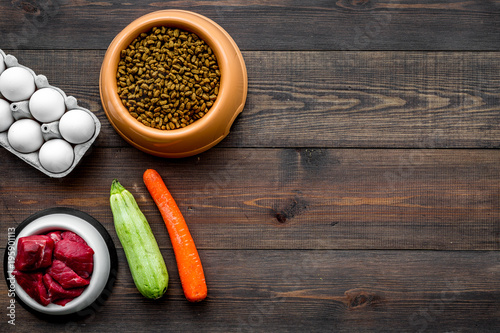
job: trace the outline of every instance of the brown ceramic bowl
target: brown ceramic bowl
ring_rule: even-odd
[[[143,16],[135,20],[119,33],[111,43],[105,55],[101,69],[100,78],[100,94],[104,110],[110,122],[116,131],[130,144],[147,153],[161,157],[178,158],[196,155],[214,146],[226,137],[237,115],[243,110],[246,99],[248,82],[245,64],[239,48],[227,32],[215,22],[201,15],[192,12],[179,10],[161,10]],[[174,27],[195,33],[208,44],[216,55],[221,74],[219,93],[217,99],[205,116],[186,127],[168,131],[147,127],[132,117],[118,96],[116,74],[121,52],[141,33],[146,32],[156,26]]]

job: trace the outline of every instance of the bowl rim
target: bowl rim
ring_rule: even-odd
[[[104,263],[100,266],[101,272],[99,273],[105,280],[95,282],[95,288],[98,292],[93,295],[89,295],[90,301],[84,301],[70,308],[70,312],[63,307],[55,305],[50,309],[38,304],[33,300],[29,299],[30,296],[15,282],[15,300],[31,313],[48,320],[53,319],[61,320],[87,316],[100,307],[111,293],[118,270],[118,261],[116,249],[112,238],[103,225],[90,215],[82,211],[76,209],[65,207],[52,207],[33,214],[27,218],[15,228],[15,239],[12,245],[8,242],[5,249],[4,260],[4,274],[8,288],[10,288],[12,275],[8,265],[13,263],[9,258],[10,252],[9,247],[14,247],[14,253],[17,253],[17,243],[20,237],[39,232],[45,232],[51,230],[67,230],[72,231],[80,235],[90,245],[99,242],[101,247],[104,245],[103,251],[107,255],[104,259]],[[61,222],[56,223],[53,228],[48,222],[43,221],[56,215],[68,216],[72,219],[83,223],[83,229],[89,230],[96,235],[100,236],[100,239],[96,241],[91,239],[87,234],[78,233],[79,226],[71,226],[61,227]],[[24,230],[28,230],[26,235],[22,234]],[[29,304],[36,303],[35,307]],[[80,297],[88,290],[89,286]],[[19,292],[20,290],[23,296],[21,297]],[[35,222],[35,227],[31,224]]]
[[[227,134],[238,114],[242,112],[246,100],[248,89],[248,75],[243,57],[238,47],[232,38],[222,27],[212,20],[200,14],[185,10],[167,9],[149,13],[134,20],[116,35],[106,51],[100,73],[100,95],[105,113],[114,128],[126,141],[140,149],[149,153],[165,157],[178,157],[176,156],[164,156],[156,151],[149,149],[139,142],[125,134],[119,127],[119,123],[124,125],[130,136],[137,137],[153,143],[166,141],[174,143],[214,126],[215,118],[219,117],[222,112],[228,113],[222,125],[217,126],[222,135],[210,139],[217,142],[211,142],[201,145],[191,152],[183,153],[170,153],[166,155],[193,155],[209,148],[221,141]],[[221,73],[219,93],[210,110],[202,118],[183,128],[171,130],[164,130],[147,127],[136,120],[122,103],[117,93],[116,80],[116,73],[121,53],[140,33],[149,31],[152,27],[168,26],[174,27],[195,33],[209,45],[216,56]],[[235,110],[229,112],[223,111],[222,105],[227,105],[226,101],[231,97],[232,88],[235,84],[231,70],[236,66],[243,82],[238,100]],[[110,108],[116,109],[114,113]]]

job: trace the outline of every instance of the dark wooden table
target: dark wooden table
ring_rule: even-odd
[[[500,330],[500,31],[500,1],[355,0],[323,1],[154,1],[128,2],[116,1],[18,0],[0,2],[0,47],[73,97],[99,117],[103,128],[91,152],[73,172],[63,179],[49,178],[4,149],[0,149],[0,241],[6,245],[8,230],[42,209],[61,206],[82,210],[99,220],[111,234],[118,249],[119,269],[113,292],[103,307],[78,322],[56,323],[41,320],[18,305],[14,329],[7,324],[8,289],[5,283],[0,283],[1,331],[135,332],[139,331],[234,332],[496,332]],[[102,109],[98,87],[99,70],[106,48],[117,33],[135,18],[159,9],[187,9],[209,17],[226,29],[242,50],[250,79],[247,103],[224,142],[197,156],[174,160],[150,156],[128,145],[112,128]],[[109,188],[114,177],[133,193],[151,225],[170,272],[168,293],[158,301],[145,300],[135,289],[122,248],[115,233],[109,203]],[[152,167],[161,173],[184,214],[201,254],[210,296],[201,304],[190,304],[183,297],[171,244],[161,218],[142,181],[142,172]]]

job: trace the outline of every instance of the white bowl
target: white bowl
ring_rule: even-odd
[[[85,310],[98,300],[101,295],[107,288],[106,297],[109,293],[117,273],[117,265],[116,250],[110,236],[101,224],[89,215],[80,211],[62,207],[48,209],[35,214],[28,218],[16,228],[16,236],[14,247],[17,255],[17,245],[19,238],[37,234],[44,234],[50,231],[61,230],[71,231],[82,237],[94,251],[94,265],[90,283],[82,294],[64,306],[51,303],[46,306],[41,305],[30,297],[16,282],[15,287],[15,294],[19,301],[29,310],[38,314],[53,316],[60,316],[78,314],[87,314]],[[4,259],[4,269],[8,278],[12,277],[12,272],[7,270],[5,265],[14,264]]]

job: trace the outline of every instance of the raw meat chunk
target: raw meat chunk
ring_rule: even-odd
[[[47,288],[48,294],[52,302],[60,300],[74,299],[82,294],[85,288],[84,287],[68,289],[64,289],[61,285],[50,276],[50,274],[44,274],[43,277],[43,282],[46,288]],[[66,304],[67,302],[63,303]]]
[[[53,303],[61,306],[65,306],[68,303],[74,299],[75,298],[67,298],[65,299],[60,299],[53,302]]]
[[[15,270],[11,273],[15,276],[17,282],[30,297],[39,303],[45,306],[51,302],[46,288],[42,280],[42,273],[40,272],[27,273]]]
[[[53,239],[45,235],[32,235],[30,236],[22,237],[18,240],[17,251],[15,262],[15,269],[22,271],[29,271],[50,266],[52,259],[52,255],[54,248],[54,243]]]
[[[60,231],[54,231],[50,232],[46,235],[53,239],[54,243],[56,243],[61,240],[62,240],[62,232]]]
[[[84,239],[75,233],[70,231],[66,231],[62,232],[62,238],[65,239],[66,239],[80,243],[87,244]]]
[[[35,301],[45,306],[51,303],[63,306],[82,294],[85,289],[90,283],[90,279],[93,269],[93,259],[94,251],[88,245],[83,238],[71,231],[59,230],[54,230],[42,235],[34,235],[19,238],[15,263],[16,270],[12,273],[20,287]]]
[[[63,262],[59,260],[55,259],[52,264],[47,270],[46,272],[64,288],[66,289],[69,288],[81,287],[85,286],[89,284],[88,280],[84,279],[77,274]]]
[[[84,278],[88,278],[91,274],[93,270],[93,257],[94,251],[86,244],[73,241],[62,238],[64,239],[56,243],[54,250],[54,258],[64,262],[67,266],[73,270],[79,275]]]

